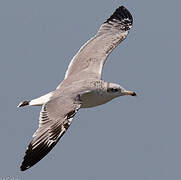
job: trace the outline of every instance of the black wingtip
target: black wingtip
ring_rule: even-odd
[[[27,170],[29,168],[22,166],[20,166],[20,170],[23,171]]]
[[[30,143],[25,153],[25,155],[22,163],[19,170],[24,171],[32,167],[33,166],[48,154],[53,147],[57,144],[58,140],[62,137],[64,133],[62,133],[62,135],[58,138],[56,142],[54,142],[49,146],[47,145],[45,141],[40,144],[35,148],[34,149],[31,143]]]
[[[120,6],[120,7],[116,9],[114,13],[110,16],[105,23],[108,23],[117,21],[121,22],[119,23],[122,24],[122,29],[125,30],[129,30],[131,27],[133,23],[133,18],[131,14],[124,6]]]

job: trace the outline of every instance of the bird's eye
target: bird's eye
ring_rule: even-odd
[[[114,88],[110,88],[109,87],[108,92],[118,92],[118,89]]]

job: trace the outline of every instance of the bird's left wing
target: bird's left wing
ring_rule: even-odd
[[[69,77],[70,76],[74,76],[79,73],[81,72],[81,79],[86,78],[90,75],[88,74],[94,74],[98,79],[102,79],[101,78],[102,69],[107,57],[118,44],[125,39],[128,34],[128,32],[132,26],[133,20],[131,13],[123,6],[120,6],[110,17],[105,23],[103,23],[99,30],[97,34],[84,45],[81,48],[78,52],[74,57],[68,67],[65,77],[65,79]]]
[[[33,138],[28,147],[25,153],[24,159],[20,168],[23,171],[29,168],[35,164],[43,158],[53,148],[66,131],[70,125],[74,116],[80,107],[81,106],[81,102],[79,96],[77,96],[72,98],[68,97],[61,97],[54,99],[50,101],[46,104],[42,106],[42,109],[40,113],[39,123],[39,127],[35,133],[34,132]]]

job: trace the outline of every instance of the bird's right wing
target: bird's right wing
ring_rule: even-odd
[[[88,75],[92,73],[95,74],[98,79],[101,79],[101,75],[103,66],[108,56],[112,51],[112,50],[120,44],[120,42],[124,40],[128,34],[128,32],[132,26],[133,20],[131,13],[123,6],[122,6],[117,9],[116,10],[113,14],[107,21],[103,23],[95,37],[91,39],[84,45],[81,48],[78,52],[74,57],[68,67],[65,77],[65,79],[69,77],[70,76],[74,76],[80,72],[84,72],[85,74],[80,78],[87,78]]]
[[[54,99],[50,101],[46,104],[42,106],[42,109],[40,113],[39,123],[39,127],[35,133],[34,132],[33,138],[28,147],[25,153],[24,159],[20,168],[23,171],[29,168],[35,164],[43,158],[56,144],[66,131],[70,125],[74,116],[80,107],[81,106],[81,102],[79,96],[74,97],[76,98],[65,97],[61,97]]]

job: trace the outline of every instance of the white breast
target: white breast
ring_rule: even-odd
[[[82,104],[81,108],[86,108],[93,107],[104,104],[113,99],[114,98],[107,95],[109,94],[101,93],[100,93],[96,91],[94,91],[84,94],[81,96]]]

